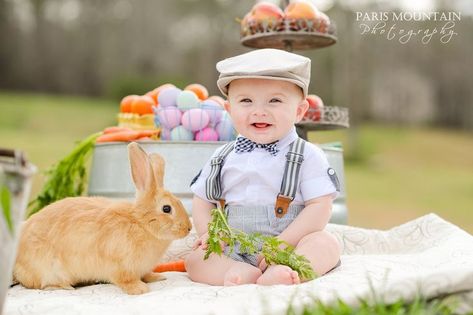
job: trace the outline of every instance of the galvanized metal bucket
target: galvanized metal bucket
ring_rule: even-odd
[[[190,183],[217,148],[226,142],[169,141],[147,141],[139,143],[148,153],[160,153],[167,163],[165,172],[164,187],[181,199],[187,211],[191,214],[192,193],[190,189]],[[95,148],[89,180],[88,195],[116,198],[134,199],[135,190],[131,178],[127,150],[127,143],[105,143],[97,144]],[[334,203],[331,223],[347,224],[347,214],[343,161],[343,149],[332,145],[321,145],[331,165],[337,171],[341,187],[341,193]]]
[[[30,192],[31,184],[31,178],[36,171],[36,167],[26,161],[21,152],[12,150],[0,149],[0,250],[0,314],[2,311],[7,291],[12,281],[12,270],[16,255],[20,229],[20,224],[24,220]]]

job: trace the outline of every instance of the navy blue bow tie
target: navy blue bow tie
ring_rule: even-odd
[[[235,152],[238,153],[251,152],[256,148],[262,148],[269,152],[271,155],[275,156],[279,151],[277,148],[278,141],[273,142],[268,144],[260,144],[252,141],[244,137],[238,137],[236,140],[235,148]]]

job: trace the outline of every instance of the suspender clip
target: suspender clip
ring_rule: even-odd
[[[226,203],[225,199],[220,199],[218,200],[217,201],[217,206],[223,213],[225,209],[225,203]]]
[[[278,194],[275,207],[275,213],[276,217],[280,218],[284,216],[287,213],[289,205],[292,202],[293,198],[279,194]]]

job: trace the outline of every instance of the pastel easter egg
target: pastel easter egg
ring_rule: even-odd
[[[230,141],[234,139],[235,139],[236,133],[234,129],[233,124],[228,114],[224,113],[220,122],[216,125],[215,129],[217,132],[219,136],[219,140],[222,141]]]
[[[210,120],[208,114],[204,111],[202,109],[196,108],[195,109],[191,109],[185,112],[182,116],[181,122],[184,127],[188,130],[194,132],[203,129],[208,126]]]
[[[194,138],[194,133],[186,129],[182,126],[178,126],[173,129],[172,129],[170,138],[174,141],[192,141]]]
[[[178,107],[182,110],[186,110],[194,108],[199,108],[199,102],[200,102],[197,96],[194,92],[186,90],[181,92],[180,92],[177,98],[176,102]]]
[[[158,102],[162,107],[177,106],[177,98],[179,94],[183,91],[179,89],[174,87],[170,87],[161,91],[158,96]]]
[[[171,140],[171,130],[167,128],[163,128],[165,127],[161,128],[160,135],[160,139],[163,140]]]
[[[158,117],[161,125],[169,129],[171,129],[179,125],[180,125],[181,120],[182,116],[182,112],[176,107],[171,106],[169,107],[160,107],[158,110]]]
[[[158,116],[159,112],[158,106],[153,106],[152,109],[153,109],[154,117],[154,122],[156,127],[160,127],[161,125],[160,120]]]
[[[222,108],[224,107],[225,99],[223,99],[223,98],[219,96],[214,95],[207,98],[210,100],[212,100],[218,103]]]
[[[210,126],[215,126],[221,119],[222,115],[224,111],[220,105],[215,101],[209,99],[202,102],[201,105],[202,110],[203,110],[208,114],[210,121]]]
[[[218,141],[219,135],[218,137],[218,133],[212,128],[208,127],[196,132],[195,139],[197,141]]]

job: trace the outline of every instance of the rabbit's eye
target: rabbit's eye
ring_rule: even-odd
[[[172,209],[170,205],[165,205],[162,207],[162,211],[165,213],[171,213],[171,209]]]

